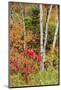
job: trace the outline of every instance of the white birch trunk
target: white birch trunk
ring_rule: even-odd
[[[43,31],[42,20],[43,14],[42,5],[40,3],[40,53],[43,58]],[[44,70],[44,66],[43,59],[41,63],[40,61],[40,69],[43,70]]]
[[[53,54],[56,43],[57,36],[58,32],[58,7],[56,6],[57,15],[56,18],[56,28],[53,41],[52,50],[51,52],[52,56],[51,65],[53,68]]]
[[[22,13],[23,23],[24,35],[24,51],[26,48],[26,39],[25,41],[26,35],[25,25],[24,18],[24,14],[23,9],[21,4],[22,12],[21,10]]]
[[[25,25],[24,23],[24,51],[26,48],[26,38],[25,40],[26,36]]]
[[[58,9],[57,11],[56,22],[57,25],[56,28],[54,37],[52,49],[53,48],[54,50],[55,46],[57,37],[58,29]],[[56,8],[57,10],[57,5]]]
[[[45,36],[44,43],[44,52],[43,59],[45,62],[45,54],[47,41],[48,31],[48,25],[51,13],[52,7],[52,6],[51,4],[49,11],[46,24]]]

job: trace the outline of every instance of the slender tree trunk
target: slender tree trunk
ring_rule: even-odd
[[[26,35],[25,24],[24,18],[25,14],[24,16],[24,10],[21,4],[21,10],[22,8],[21,12],[22,12],[23,23],[24,35],[24,51],[26,48]]]
[[[51,65],[53,68],[53,54],[56,42],[58,31],[58,6],[56,6],[57,15],[56,18],[56,25],[57,23],[56,28],[53,41],[52,50],[51,52],[52,56]]]
[[[42,5],[40,3],[40,53],[43,58],[43,31],[42,20],[43,14]],[[40,61],[40,69],[43,70],[44,70],[44,64],[43,59],[41,63]]]
[[[45,62],[45,54],[47,41],[48,31],[48,25],[51,13],[52,7],[52,5],[50,5],[50,8],[48,14],[46,25],[45,35],[44,44],[44,52],[43,59]]]

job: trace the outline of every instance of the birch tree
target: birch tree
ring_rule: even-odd
[[[53,41],[52,50],[51,52],[52,56],[51,65],[53,68],[53,54],[56,43],[58,31],[58,6],[56,6],[57,15],[56,16],[56,28]]]
[[[24,16],[24,11],[22,5],[20,3],[21,9],[22,17],[23,21],[23,25],[24,35],[24,51],[26,48],[26,32],[25,27]]]
[[[47,41],[48,31],[48,25],[51,13],[52,7],[52,5],[50,5],[50,10],[49,8],[48,16],[46,22],[46,28],[45,33],[44,46],[44,52],[43,57],[43,61],[45,61],[45,54]]]
[[[40,53],[43,58],[43,31],[42,20],[43,14],[42,5],[40,3]],[[42,59],[42,62],[40,64],[40,69],[43,70],[44,70],[44,64]]]

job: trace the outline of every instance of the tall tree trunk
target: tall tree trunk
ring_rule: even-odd
[[[56,42],[58,31],[58,6],[56,6],[57,15],[56,18],[56,28],[53,41],[52,50],[51,52],[52,56],[51,65],[53,68],[53,54]]]
[[[21,4],[21,9],[23,21],[23,25],[24,33],[24,51],[26,48],[26,35],[25,24],[24,18],[25,14],[24,16],[24,10]]]
[[[48,25],[51,13],[52,7],[52,5],[50,5],[50,9],[49,10],[47,19],[46,24],[45,36],[44,43],[44,52],[43,59],[45,62],[45,58],[46,46],[47,42],[48,30]]]
[[[42,5],[40,3],[40,53],[43,58],[43,31],[42,20],[43,14]],[[43,70],[44,70],[44,64],[43,59],[41,63],[40,61],[40,69]]]

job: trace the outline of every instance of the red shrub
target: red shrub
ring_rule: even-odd
[[[41,55],[37,55],[32,49],[26,49],[25,53],[27,54],[29,58],[36,59],[38,63],[39,62],[42,61],[42,56]]]
[[[26,49],[25,52],[28,56],[29,57],[34,59],[35,58],[35,54],[33,50],[31,49]]]

